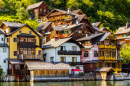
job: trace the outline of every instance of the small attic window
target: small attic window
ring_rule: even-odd
[[[29,31],[30,36],[32,33],[32,31]]]
[[[20,31],[19,29],[19,34],[22,33],[21,29]]]

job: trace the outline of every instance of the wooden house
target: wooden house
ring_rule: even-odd
[[[30,18],[33,19],[37,17],[38,16],[41,20],[42,18],[42,17],[46,16],[50,11],[50,10],[44,1],[40,2],[39,2],[35,4],[30,5],[25,9],[28,10],[29,14],[30,14]]]
[[[60,38],[73,37],[75,39],[82,38],[80,37],[85,37],[87,33],[88,34],[91,34],[95,32],[95,29],[94,31],[93,27],[87,17],[85,13],[84,15],[80,9],[79,12],[73,12],[72,10],[72,13],[69,7],[67,11],[66,11],[58,9],[54,9],[46,16],[46,20],[47,22],[40,23],[42,24],[37,28],[41,34],[43,34],[45,38],[44,39],[46,42],[45,43],[49,40],[50,40],[56,36],[56,37]],[[48,23],[51,22],[51,24]]]

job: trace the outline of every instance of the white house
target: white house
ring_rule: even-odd
[[[56,39],[50,41],[43,45],[43,54],[45,55],[45,59],[43,59],[47,62],[62,62],[70,64],[71,68],[71,70],[69,70],[69,74],[73,73],[72,70],[75,69],[80,69],[83,70],[79,72],[83,72],[84,71],[83,68],[83,64],[84,63],[80,62],[80,55],[82,54],[80,50],[80,48],[83,46],[81,45],[77,42],[71,38],[58,39],[54,38]],[[78,71],[77,73],[79,73]]]
[[[0,30],[0,65],[3,70],[4,73],[7,74],[8,64],[9,63],[5,60],[7,59],[9,54],[8,53],[8,47],[6,43],[4,31],[1,29]]]

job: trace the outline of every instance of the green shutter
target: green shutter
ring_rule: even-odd
[[[70,33],[70,31],[67,32]]]
[[[122,37],[124,36],[123,34]]]
[[[64,33],[65,35],[65,30]]]
[[[127,35],[128,34],[124,35],[127,36]]]

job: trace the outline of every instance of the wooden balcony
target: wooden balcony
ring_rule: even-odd
[[[105,48],[105,46],[103,45],[99,45],[99,48]]]
[[[58,53],[58,55],[82,55],[82,52],[80,51],[63,51],[59,50]]]
[[[116,49],[116,46],[108,45],[109,46],[105,45],[99,45],[99,48],[107,48]]]
[[[35,48],[35,42],[19,42],[18,45],[20,48]]]
[[[57,34],[55,35],[59,38],[64,38],[69,36],[71,34]]]
[[[109,56],[108,58],[105,56],[99,56],[99,60],[116,60],[116,57],[112,58],[114,57]]]
[[[111,48],[114,49],[116,49],[116,46],[112,46],[111,44]]]
[[[83,65],[83,62],[69,62],[68,61],[69,65],[74,66],[79,65]]]
[[[33,60],[34,59],[41,60],[43,57],[43,55],[31,55],[25,54],[23,55],[18,55],[18,58],[21,60],[32,59]]]

